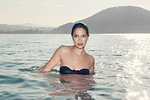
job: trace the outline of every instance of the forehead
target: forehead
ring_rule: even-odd
[[[75,29],[73,34],[86,34],[86,30],[82,28],[77,28]]]

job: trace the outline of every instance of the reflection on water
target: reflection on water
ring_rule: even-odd
[[[0,99],[5,100],[54,100],[80,100],[88,98],[88,99],[103,100],[150,100],[150,34],[116,34],[91,34],[88,42],[85,48],[87,52],[95,57],[95,75],[91,76],[69,75],[59,75],[59,66],[57,66],[53,69],[51,73],[32,73],[32,71],[36,70],[47,62],[57,48],[61,45],[73,45],[70,35],[66,34],[29,34],[8,34],[0,34],[0,69]]]
[[[149,82],[150,84],[150,79],[149,74],[150,76],[149,65],[146,63],[150,61],[150,44],[149,46],[150,41],[150,37],[147,35],[128,35],[126,36],[124,36],[128,39],[133,39],[134,43],[130,49],[128,49],[128,53],[126,54],[129,60],[125,63],[124,62],[124,67],[122,73],[117,74],[117,80],[123,83],[127,92],[126,97],[127,100],[150,100],[150,93],[149,95],[150,89],[147,89],[150,87]],[[147,78],[143,78],[143,76],[145,77]]]
[[[93,76],[91,75],[74,75],[76,74],[64,75],[58,74],[56,75],[55,73],[55,77],[47,77],[47,81],[50,83],[48,84],[54,88],[52,89],[45,89],[50,92],[49,95],[52,96],[59,96],[74,95],[75,98],[74,99],[78,100],[80,98],[82,100],[93,100],[91,95],[86,91],[89,90],[90,90],[92,86],[93,86],[95,82],[94,83]]]

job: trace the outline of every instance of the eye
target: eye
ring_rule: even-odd
[[[86,35],[82,35],[82,37],[86,37]]]
[[[79,37],[77,36],[79,35],[74,35],[75,38]]]

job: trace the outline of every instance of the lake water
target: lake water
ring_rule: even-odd
[[[45,64],[50,58],[54,52],[59,46],[64,45],[72,45],[73,43],[70,35],[66,34],[4,34],[0,34],[0,100],[150,100],[150,34],[127,34],[129,35],[121,34],[106,35],[102,34],[91,34],[88,42],[85,49],[87,52],[95,57],[95,75],[59,75],[59,64],[49,73],[41,73],[33,72]]]

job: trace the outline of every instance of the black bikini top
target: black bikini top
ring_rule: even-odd
[[[75,74],[88,75],[90,74],[89,69],[85,69],[77,70],[72,70],[68,67],[67,66],[64,66],[60,67],[60,74]]]

